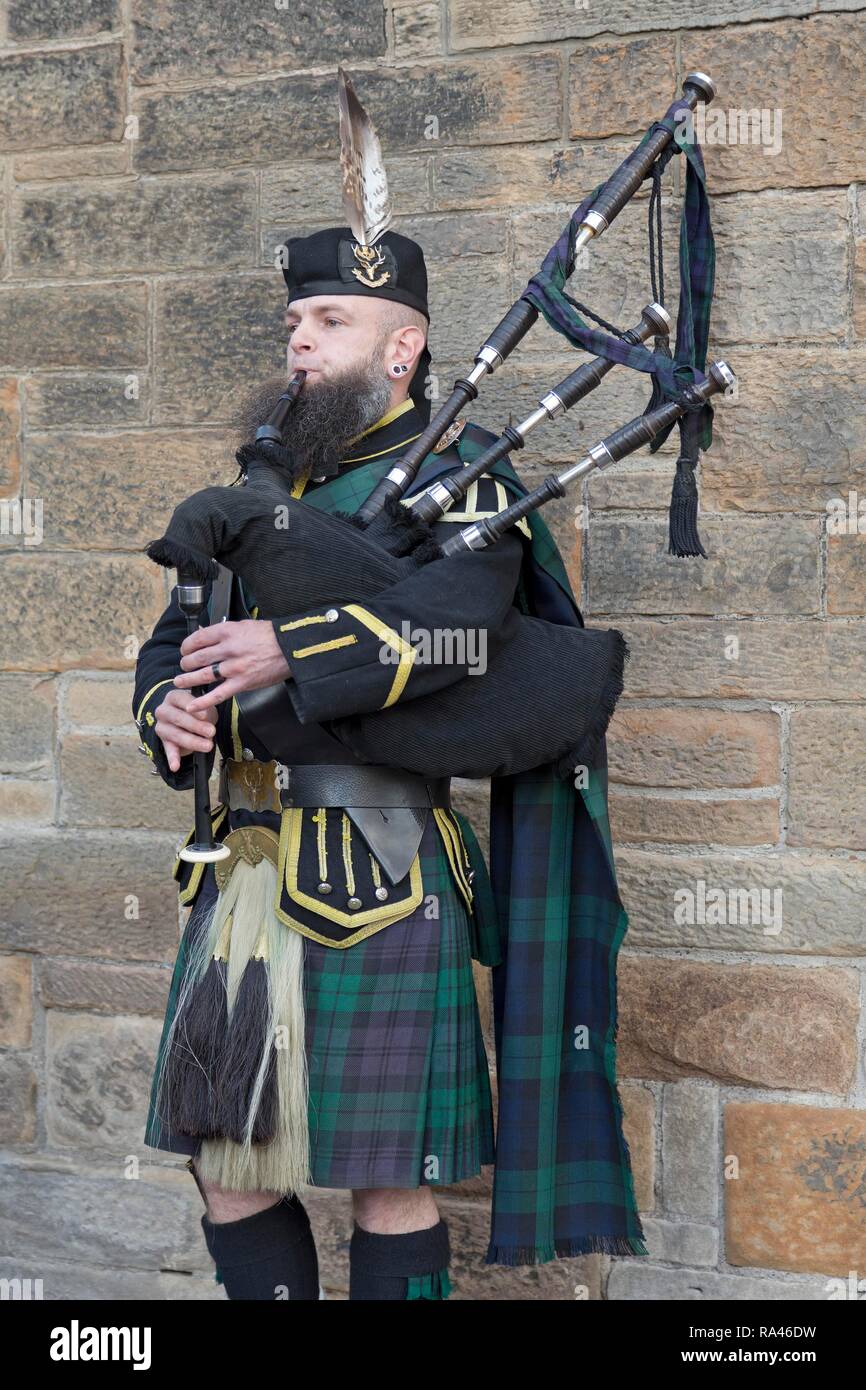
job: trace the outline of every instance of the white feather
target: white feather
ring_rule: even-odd
[[[380,143],[374,127],[358,98],[350,79],[343,68],[338,67],[339,83],[338,87],[344,215],[357,241],[371,247],[392,224],[393,215]]]

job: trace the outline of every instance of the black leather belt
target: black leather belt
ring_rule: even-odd
[[[450,777],[426,779],[416,774],[380,765],[359,765],[319,764],[315,765],[293,765],[284,769],[280,791],[280,802],[283,807],[332,807],[377,808],[393,807],[418,808],[440,807],[450,809]]]
[[[419,847],[431,808],[451,809],[449,776],[428,780],[416,774],[380,765],[343,765],[339,764],[289,765],[271,761],[225,759],[220,771],[220,799],[232,810],[283,812],[290,808],[325,807],[343,808],[394,885],[408,873]]]

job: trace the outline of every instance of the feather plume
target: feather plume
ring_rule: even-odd
[[[359,244],[370,246],[389,228],[393,220],[392,209],[379,139],[371,121],[359,100],[349,77],[342,67],[338,67],[341,156],[343,187],[343,207],[346,220]]]

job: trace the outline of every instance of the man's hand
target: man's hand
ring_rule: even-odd
[[[187,693],[192,687],[211,685],[214,681],[213,664],[219,663],[219,683],[197,699],[191,700],[187,708],[194,713],[210,708],[228,699],[240,691],[264,688],[290,677],[290,669],[280,649],[271,622],[247,619],[242,621],[224,622],[204,627],[186,637],[180,648],[183,673],[174,678],[174,685]]]
[[[189,752],[201,751],[209,752],[212,747],[216,724],[216,712],[206,711],[196,714],[190,713],[191,695],[189,691],[169,689],[163,702],[156,708],[154,729],[163,744],[170,769],[175,772],[179,770],[181,756]]]

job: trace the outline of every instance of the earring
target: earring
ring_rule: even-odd
[[[403,375],[408,369],[407,364],[393,364],[391,370],[392,373],[395,377]]]

